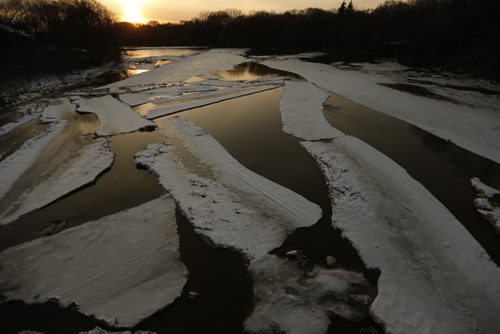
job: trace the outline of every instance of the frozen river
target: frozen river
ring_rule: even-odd
[[[437,126],[433,135],[414,116],[399,117],[376,107],[377,94],[399,101],[407,95],[409,103],[446,109],[458,105],[461,114],[471,102],[471,112],[495,119],[498,97],[474,92],[467,101],[453,103],[398,91],[383,85],[358,97],[345,91],[359,80],[366,86],[371,81],[403,80],[398,68],[390,73],[386,64],[364,68],[360,73],[377,78],[360,78],[355,70],[336,67],[317,69],[323,65],[297,60],[311,55],[247,59],[241,50],[157,49],[129,50],[124,63],[129,74],[143,73],[102,87],[88,87],[62,93],[50,100],[39,99],[18,110],[35,110],[29,114],[5,118],[0,138],[2,180],[0,240],[0,285],[3,295],[1,328],[10,333],[30,328],[47,332],[78,332],[95,328],[125,328],[178,333],[209,332],[229,333],[283,331],[292,333],[353,332],[383,333],[464,332],[475,326],[484,333],[497,332],[494,316],[498,313],[500,244],[494,227],[476,212],[470,178],[477,177],[490,186],[500,189],[500,174],[495,143],[478,136],[480,121],[474,120],[473,134],[464,134],[465,149],[442,139],[449,121],[424,120]],[[121,223],[131,225],[121,232],[112,225]],[[455,139],[457,126],[446,139]],[[474,153],[468,150],[481,145],[485,147]],[[438,292],[439,298],[428,293],[430,288]]]

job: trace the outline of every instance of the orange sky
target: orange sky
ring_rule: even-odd
[[[283,11],[291,9],[301,9],[311,7],[315,7],[327,9],[338,8],[342,0],[243,0],[140,0],[98,0],[102,3],[120,18],[130,21],[143,21],[156,20],[161,22],[187,20],[197,16],[200,12],[210,10],[218,10],[230,8],[236,8],[246,11],[256,10],[261,9],[279,11]],[[355,7],[366,9],[367,8],[374,8],[385,0],[354,0]]]

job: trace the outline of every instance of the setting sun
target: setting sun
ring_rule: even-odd
[[[141,8],[143,4],[143,0],[122,0],[124,8],[124,14],[122,18],[125,21],[133,23],[143,23],[147,20],[142,16]]]

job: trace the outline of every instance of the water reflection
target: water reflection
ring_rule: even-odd
[[[293,73],[288,72],[275,69],[266,66],[255,62],[247,62],[238,65],[234,67],[234,69],[227,71],[219,72],[218,75],[222,78],[226,80],[255,80],[267,77],[274,77],[281,76],[293,78],[297,79],[301,79],[301,77]]]
[[[150,49],[126,49],[124,50],[127,57],[132,59],[149,57],[170,56],[181,56],[191,54],[191,53],[200,51],[200,49],[184,48],[152,48]]]

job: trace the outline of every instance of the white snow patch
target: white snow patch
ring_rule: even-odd
[[[3,295],[9,300],[22,300],[28,304],[43,303],[55,297],[63,307],[73,303],[77,304],[81,313],[91,315],[112,325],[129,327],[135,325],[142,319],[171,303],[179,296],[186,281],[187,270],[179,258],[178,247],[179,239],[177,234],[174,203],[170,197],[163,197],[125,211],[63,231],[53,236],[38,239],[8,249],[0,254],[0,284]]]
[[[47,205],[73,191],[93,182],[102,173],[112,165],[114,159],[114,155],[110,150],[107,142],[104,138],[100,138],[94,143],[86,146],[77,152],[75,156],[63,165],[59,167],[57,171],[47,179],[41,182],[21,195],[17,202],[12,204],[10,208],[0,214],[0,225],[11,223],[21,216],[29,212]]]
[[[96,135],[103,136],[114,135],[124,133],[155,127],[155,124],[150,121],[144,119],[127,105],[120,102],[109,95],[90,99],[82,99],[75,101],[78,106],[78,111],[80,112],[93,113],[97,115],[100,121],[100,127]]]
[[[280,103],[280,107],[284,132],[294,135],[296,137],[307,140],[312,140],[331,139],[345,135],[338,130],[330,126],[328,122],[323,115],[323,104],[328,97],[328,95],[310,83],[306,82],[299,82],[287,81],[285,87]]]
[[[51,100],[48,106],[44,109],[40,118],[40,122],[47,123],[56,122],[65,119],[69,116],[75,113],[76,107],[74,104],[72,104],[68,98],[58,98],[60,99]]]
[[[420,184],[413,179],[398,165],[379,152],[356,138],[348,136],[335,139],[332,143],[308,142],[301,143],[318,162],[329,183],[333,206],[332,221],[356,247],[367,266],[381,270],[378,287],[378,296],[370,308],[374,318],[383,323],[388,333],[471,333],[476,332],[495,333],[500,331],[500,324],[497,320],[500,309],[500,270],[491,260],[484,250],[447,209],[440,203]]]
[[[4,197],[18,179],[29,169],[46,146],[55,138],[59,135],[67,123],[62,121],[50,125],[44,132],[37,136],[28,140],[16,151],[0,162],[0,199]]]
[[[38,115],[34,114],[30,115],[25,115],[13,122],[10,122],[0,127],[0,136],[4,135],[10,132],[18,127],[27,123],[38,117]]]
[[[419,127],[446,140],[450,140],[459,146],[497,162],[500,162],[500,114],[497,103],[497,108],[475,108],[465,105],[460,105],[411,94],[380,85],[395,82],[392,78],[384,75],[333,68],[332,66],[295,60],[285,60],[283,61],[264,61],[263,64],[270,67],[295,73],[320,87],[345,97],[370,108],[403,120]]]
[[[166,83],[183,82],[194,76],[213,71],[213,72],[232,69],[236,65],[247,61],[243,56],[244,50],[238,49],[213,49],[208,51],[179,59],[160,67],[124,80],[107,85],[101,88],[109,88],[126,87]]]
[[[147,119],[154,119],[183,111],[201,107],[244,96],[246,96],[262,92],[273,89],[279,88],[281,86],[265,86],[263,87],[251,88],[237,92],[215,97],[198,100],[185,103],[177,104],[171,106],[160,108],[150,110],[147,115]]]
[[[481,182],[480,178],[471,178],[471,184],[473,188],[478,194],[478,198],[475,199],[474,204],[479,214],[494,227],[496,232],[500,235],[500,191],[489,186]],[[493,199],[496,197],[496,201]]]
[[[192,123],[177,117],[160,122],[160,127],[166,129],[168,136],[168,145],[149,145],[146,150],[136,155],[136,162],[146,167],[158,175],[161,183],[172,195],[185,215],[195,227],[195,231],[211,240],[214,244],[239,251],[248,259],[257,258],[282,244],[287,235],[299,227],[310,226],[316,223],[321,216],[321,209],[301,196],[252,172],[241,165],[214,139]],[[194,160],[197,167],[202,166],[208,170],[201,176],[188,172],[189,166],[185,166],[185,159]]]
[[[253,312],[245,322],[245,330],[251,333],[258,333],[321,334],[327,332],[329,325],[329,312],[348,320],[355,321],[365,316],[368,310],[368,304],[371,299],[368,283],[361,274],[340,269],[325,269],[317,267],[310,272],[305,272],[299,268],[297,264],[286,259],[282,259],[275,256],[267,254],[250,264],[249,268],[254,284],[254,297],[256,301]],[[369,302],[367,303],[359,303],[360,298]]]

